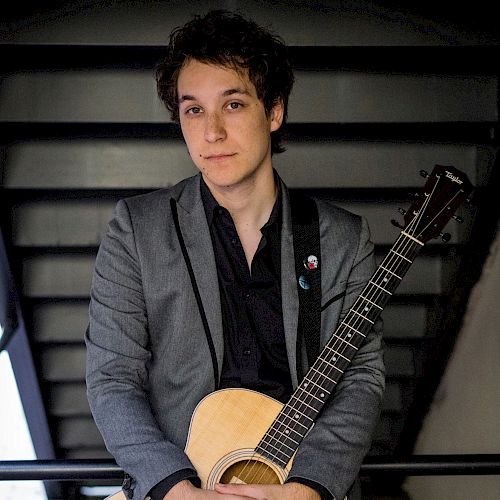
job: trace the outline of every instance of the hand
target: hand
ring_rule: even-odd
[[[307,486],[297,483],[292,482],[282,485],[263,485],[217,484],[215,486],[215,491],[226,494],[237,495],[237,498],[243,497],[258,500],[320,500],[321,498],[317,491]]]
[[[218,492],[210,490],[205,490],[197,488],[188,480],[182,480],[171,488],[168,493],[164,496],[163,500],[238,500],[248,500],[248,497],[240,496],[228,492],[228,494]]]

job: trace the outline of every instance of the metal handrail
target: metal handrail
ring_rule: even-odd
[[[367,457],[361,467],[360,475],[369,476],[388,474],[396,474],[412,476],[457,475],[500,475],[500,454],[480,454],[446,455],[415,455],[407,457]],[[0,461],[0,480],[50,480],[69,481],[95,479],[122,479],[123,471],[115,462],[108,460],[26,460],[22,461]]]

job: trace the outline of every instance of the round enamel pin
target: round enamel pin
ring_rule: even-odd
[[[303,274],[299,278],[299,285],[300,285],[302,289],[307,290],[310,288],[310,285],[308,281]]]

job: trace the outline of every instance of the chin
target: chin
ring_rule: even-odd
[[[227,188],[232,186],[237,185],[243,181],[243,178],[235,173],[234,171],[213,171],[217,169],[206,169],[202,171],[206,182],[215,186],[222,188]]]

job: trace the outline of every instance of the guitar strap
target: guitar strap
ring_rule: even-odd
[[[319,222],[319,216],[316,202],[311,198],[300,193],[290,192],[293,240],[295,260],[295,266],[299,303],[298,333],[297,340],[297,373],[300,381],[303,376],[301,362],[302,342],[305,342],[307,356],[309,367],[313,364],[319,354],[321,319],[321,256]]]

